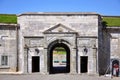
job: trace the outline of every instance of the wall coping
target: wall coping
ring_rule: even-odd
[[[4,26],[11,27],[18,27],[20,25],[16,24],[12,24],[0,23],[0,26]]]
[[[120,31],[120,27],[106,27],[106,30],[109,32],[115,33],[119,33]]]
[[[65,15],[69,16],[74,15],[85,15],[83,16],[92,15],[100,15],[98,13],[92,12],[28,12],[26,13],[19,14],[16,16],[20,17],[18,16],[29,15]]]

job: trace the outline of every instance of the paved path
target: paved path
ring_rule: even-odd
[[[17,75],[13,74],[15,75],[8,75],[4,74],[6,75],[0,75],[0,80],[120,80],[120,77],[115,77],[111,79],[110,77],[99,76],[91,75],[92,76],[88,75],[77,75],[63,74],[57,74],[47,75],[33,74],[29,74],[25,75],[27,74],[22,75],[24,74]]]

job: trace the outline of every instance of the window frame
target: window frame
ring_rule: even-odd
[[[1,57],[0,62],[1,68],[8,68],[9,66],[9,56],[7,55],[1,55],[0,59]],[[4,63],[4,61],[5,61],[5,62]]]

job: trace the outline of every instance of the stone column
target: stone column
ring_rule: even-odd
[[[70,58],[70,74],[77,74],[76,69],[76,49],[72,49],[70,56],[71,60]]]
[[[70,73],[73,74],[77,74],[77,68],[76,70],[77,66],[76,68],[77,64],[77,63],[76,59],[77,61],[76,53],[76,48],[77,48],[76,44],[77,46],[76,41],[76,35],[72,35],[75,37],[72,38],[72,42],[70,43],[74,46],[69,46],[70,50],[71,48],[70,57],[71,58],[70,61],[71,59],[70,64]]]
[[[48,44],[47,41],[48,43],[47,39],[47,35],[45,35],[44,38],[44,55],[43,53],[44,57],[44,71],[43,69],[44,74],[48,74],[49,73],[48,70],[48,53],[47,55],[48,47],[47,49]]]
[[[48,68],[48,59],[47,55],[48,57],[47,52],[47,48],[45,48],[44,51],[44,73],[47,74],[49,73]]]
[[[27,69],[28,65],[28,61],[27,56],[29,55],[27,55],[28,53],[28,49],[26,47],[24,50],[24,73],[28,73],[28,67]]]
[[[94,45],[93,50],[93,62],[94,68],[93,69],[93,73],[97,74],[97,49]]]

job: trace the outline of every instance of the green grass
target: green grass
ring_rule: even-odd
[[[54,53],[52,54],[66,54],[66,50],[62,47],[57,47],[54,49]]]
[[[17,24],[17,16],[14,14],[0,14],[0,23],[5,23],[12,24],[10,23]],[[120,17],[111,17],[103,16],[103,22],[108,23],[106,25],[110,27],[113,26],[120,26]]]
[[[14,14],[0,14],[0,23],[5,23],[12,24],[10,23],[17,24],[17,16]]]
[[[107,23],[105,24],[110,27],[115,26],[119,26],[120,28],[120,17],[103,17],[103,21]]]

